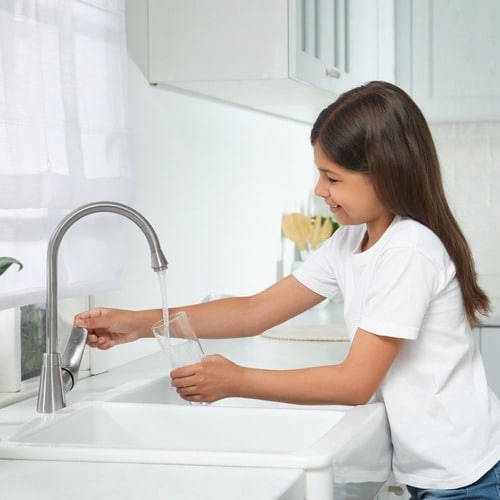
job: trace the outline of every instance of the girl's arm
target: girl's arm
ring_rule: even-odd
[[[185,311],[196,333],[199,338],[223,338],[246,337],[259,334],[307,310],[322,301],[324,297],[312,291],[303,285],[291,275],[284,278],[258,294],[252,296],[227,298],[184,307],[173,308],[168,311],[172,312]]]
[[[291,370],[267,370],[242,367],[231,362],[219,355],[208,356],[204,362],[172,370],[172,384],[183,399],[195,402],[212,402],[225,397],[240,397],[260,399],[300,404],[333,404],[354,405],[365,404],[377,389],[403,344],[403,339],[375,335],[363,330],[358,329],[347,357],[341,364]]]
[[[316,305],[325,298],[310,290],[290,275],[256,295],[223,299],[199,304],[169,309],[169,314],[185,310],[198,338],[226,338],[256,335]],[[152,336],[151,327],[153,323],[162,319],[162,309],[135,311],[105,308],[97,308],[79,314],[74,318],[75,325],[87,328],[89,332],[87,343],[92,347],[107,349],[118,344]]]

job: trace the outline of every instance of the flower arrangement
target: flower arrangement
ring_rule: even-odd
[[[283,214],[282,223],[282,234],[288,239],[294,243],[301,254],[317,249],[324,241],[330,237],[340,225],[330,217],[326,217],[319,215],[306,215],[298,213]]]
[[[15,259],[10,257],[0,257],[0,277],[11,265],[15,264],[19,267],[18,271],[20,271],[23,267],[22,263]]]

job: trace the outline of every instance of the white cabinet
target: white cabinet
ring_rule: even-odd
[[[389,480],[382,488],[374,500],[406,500],[410,499],[409,494],[405,486],[397,483],[392,484]]]
[[[314,121],[318,113],[343,91],[372,79],[394,79],[394,27],[393,0],[205,0],[128,0],[126,5],[129,52],[151,83],[158,83],[310,123]]]
[[[287,6],[288,12],[283,12],[284,17],[288,17],[288,62],[285,77],[311,84],[314,87],[332,92],[338,88],[338,84],[343,75],[340,65],[340,54],[345,47],[337,29],[340,25],[344,26],[346,13],[344,9],[340,10],[339,3],[328,0],[309,1],[296,0],[288,2]]]
[[[393,0],[295,0],[289,2],[290,50],[289,59],[290,77],[310,84],[316,87],[338,94],[373,79],[394,79],[394,13]]]
[[[396,15],[396,82],[410,93],[430,121],[491,120],[500,120],[500,1],[493,0],[397,0],[395,5]]]
[[[489,326],[487,327],[482,327],[477,329],[479,340],[479,344],[484,364],[489,385],[500,399],[500,326]]]

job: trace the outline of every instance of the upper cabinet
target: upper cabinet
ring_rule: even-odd
[[[394,13],[393,0],[297,0],[288,2],[289,12],[289,77],[328,91],[335,95],[373,79],[394,79]]]
[[[500,1],[493,0],[396,0],[396,82],[409,92],[422,109],[429,121],[500,120]]]
[[[274,114],[312,123],[320,111],[345,90],[373,79],[394,79],[394,21],[393,0],[205,0],[128,0],[126,5],[129,52],[151,83],[167,85]]]
[[[378,79],[395,82],[410,93],[430,121],[500,120],[500,0],[318,0],[126,0],[129,52],[151,83],[167,85],[213,98],[310,123],[314,121],[320,111],[346,90],[371,80]]]

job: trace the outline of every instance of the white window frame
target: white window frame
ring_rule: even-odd
[[[39,377],[21,381],[21,355],[20,308],[12,308],[0,311],[0,408],[31,397],[37,394],[39,381]],[[59,343],[62,349],[71,329],[73,317],[78,312],[92,307],[94,300],[93,296],[82,297],[60,300],[58,304],[58,325]],[[83,356],[79,374],[79,378],[89,377],[91,363],[88,346]]]

